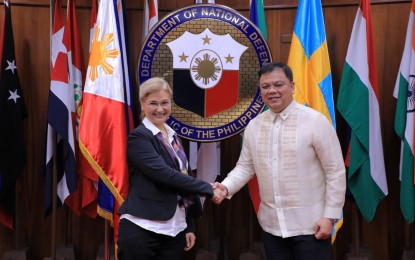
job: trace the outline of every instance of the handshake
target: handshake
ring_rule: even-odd
[[[214,194],[211,199],[215,204],[220,204],[224,198],[228,195],[228,190],[226,186],[218,182],[216,182],[212,184],[213,189],[214,193]]]

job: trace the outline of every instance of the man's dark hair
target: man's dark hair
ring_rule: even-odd
[[[269,73],[275,70],[279,69],[283,71],[286,76],[290,81],[291,83],[293,80],[293,73],[291,69],[288,65],[282,63],[272,62],[271,63],[267,63],[262,66],[258,72],[258,79],[264,74]]]

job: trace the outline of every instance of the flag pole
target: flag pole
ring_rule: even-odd
[[[414,226],[405,221],[403,223],[403,254],[402,259],[413,259],[409,257],[409,256],[413,254],[414,250],[415,241],[414,239],[410,239],[412,238],[414,233],[413,227]]]
[[[15,195],[14,208],[15,214],[14,218],[15,232],[16,236],[15,237],[15,247],[17,251],[20,247],[19,238],[19,231],[20,227],[18,219],[19,214],[17,213],[21,212],[18,210],[19,194],[19,192],[17,188],[19,185],[18,186],[16,182],[15,185]]]
[[[108,225],[109,227],[108,221],[106,218],[104,223],[105,227],[105,234],[104,239],[105,237],[104,246],[104,258],[105,260],[109,260],[110,259],[109,246],[109,230]]]
[[[357,207],[357,205],[353,203],[352,209],[353,219],[354,224],[353,227],[354,246],[354,248],[355,256],[358,257],[360,256],[360,226],[359,215]]]
[[[51,259],[55,260],[56,250],[56,211],[57,211],[56,207],[57,201],[57,176],[56,169],[57,165],[56,158],[56,134],[54,131],[53,136],[53,166],[52,177],[53,175],[52,182],[52,216],[51,241]]]
[[[413,227],[410,229],[412,232],[412,245],[409,245],[413,247],[409,250],[412,252],[412,256],[415,255],[415,237],[414,239],[415,233],[415,226],[413,223],[409,225]]]

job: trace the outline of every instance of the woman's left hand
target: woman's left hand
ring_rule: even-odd
[[[186,245],[184,249],[185,251],[189,251],[195,244],[196,238],[195,234],[192,232],[188,232],[190,233],[186,233]]]

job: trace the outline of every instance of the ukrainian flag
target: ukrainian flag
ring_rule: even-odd
[[[326,38],[324,22],[321,1],[315,0],[300,0],[297,12],[289,55],[288,64],[293,70],[295,86],[296,86],[294,97],[297,102],[308,106],[324,114],[335,127],[335,117],[332,84],[332,78]]]
[[[294,99],[299,103],[310,107],[324,114],[333,125],[336,126],[332,85],[332,78],[323,15],[321,1],[317,0],[300,0],[297,12],[296,17],[288,61],[288,64],[292,69],[294,77],[295,87]],[[337,232],[343,224],[343,216],[339,216],[339,222],[334,226],[332,236],[332,243],[334,242]]]

